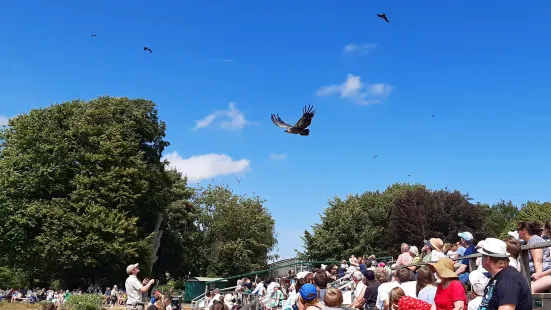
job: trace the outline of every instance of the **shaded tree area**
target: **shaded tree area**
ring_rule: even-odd
[[[89,281],[106,284],[120,283],[126,276],[124,270],[129,263],[140,262],[143,276],[150,275],[159,277],[167,272],[174,277],[183,277],[190,272],[197,275],[233,273],[232,267],[226,268],[215,259],[226,259],[226,254],[212,255],[217,250],[240,255],[249,262],[244,268],[254,268],[266,264],[266,256],[275,243],[273,220],[258,197],[248,198],[236,195],[225,187],[212,187],[207,190],[190,188],[180,173],[167,169],[167,163],[161,160],[163,151],[170,144],[165,139],[166,124],[160,120],[154,103],[148,100],[110,97],[100,97],[94,100],[65,102],[41,109],[35,109],[10,119],[8,126],[0,130],[0,265],[2,269],[0,280],[11,283],[25,280],[27,284],[47,285],[58,281],[62,287],[82,286]],[[247,226],[256,221],[256,235],[250,232],[251,228],[231,231],[232,240],[226,245],[218,247],[212,245],[227,237],[221,233],[231,229],[226,216],[240,209],[240,221]],[[245,208],[255,213],[250,222],[244,214]],[[251,247],[251,253],[243,253]]]
[[[458,191],[440,190],[431,190],[420,184],[393,184],[384,191],[368,191],[360,195],[350,195],[344,200],[338,197],[329,200],[328,206],[320,217],[320,223],[313,225],[312,232],[305,231],[303,238],[305,251],[298,254],[301,259],[330,260],[346,258],[353,254],[357,255],[372,254],[379,256],[399,255],[400,243],[404,242],[422,247],[423,240],[431,238],[440,238],[446,242],[456,242],[458,232],[470,231],[478,241],[487,237],[505,237],[508,231],[515,230],[517,221],[525,220],[542,222],[551,218],[551,203],[526,202],[520,209],[511,202],[501,201],[491,206],[473,202],[469,196]]]

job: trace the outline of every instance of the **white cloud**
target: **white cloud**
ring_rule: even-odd
[[[8,117],[1,115],[0,116],[0,126],[7,126],[8,124],[8,119],[9,121]]]
[[[236,108],[235,103],[229,101],[229,105],[227,110],[218,110],[206,116],[200,120],[196,120],[196,125],[194,130],[204,128],[212,124],[215,120],[220,118],[224,119],[219,124],[220,128],[231,130],[235,130],[242,129],[246,125],[254,124],[251,122],[247,121],[243,113]]]
[[[346,80],[342,83],[338,85],[329,85],[320,87],[316,93],[317,96],[327,96],[339,93],[340,97],[351,101],[359,105],[365,105],[378,103],[392,92],[393,88],[391,85],[381,83],[364,85],[361,80],[361,76],[356,76],[352,74],[348,74]]]
[[[251,170],[250,161],[246,159],[235,160],[225,154],[213,154],[195,155],[184,159],[175,151],[162,157],[170,162],[169,166],[174,168],[184,175],[188,177],[188,181],[193,182],[197,182],[219,176],[242,173]]]
[[[270,160],[283,160],[287,159],[287,154],[272,154],[274,153],[270,154]]]
[[[361,44],[359,45],[351,43],[352,44],[345,45],[343,51],[343,52],[348,53],[356,53],[365,54],[377,46],[377,44]]]

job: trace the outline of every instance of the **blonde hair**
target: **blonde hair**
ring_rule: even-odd
[[[405,296],[405,293],[401,287],[394,287],[389,293],[389,303],[391,307],[395,305],[396,307],[398,304],[400,299]]]
[[[335,288],[328,288],[324,296],[324,302],[327,307],[331,307],[336,308],[341,307],[341,306],[343,302],[343,297],[342,293],[339,289]]]

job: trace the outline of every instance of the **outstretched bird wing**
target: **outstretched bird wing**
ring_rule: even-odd
[[[303,110],[303,115],[301,118],[293,127],[299,130],[303,130],[307,128],[311,123],[313,118],[316,111],[314,109],[313,111],[313,106],[309,105],[310,106],[305,106]]]
[[[288,124],[281,120],[281,119],[278,114],[272,114],[271,117],[273,123],[278,127],[288,129],[292,127],[292,126]]]

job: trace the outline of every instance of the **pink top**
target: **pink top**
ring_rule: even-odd
[[[411,264],[413,260],[412,256],[408,253],[407,252],[405,253],[400,254],[396,262],[396,266],[404,266],[409,265]]]

